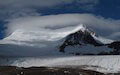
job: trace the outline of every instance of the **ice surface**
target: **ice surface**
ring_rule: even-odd
[[[84,65],[84,67],[86,64],[86,67],[83,68],[85,69],[89,69],[99,71],[101,72],[112,73],[120,71],[120,57],[119,55],[115,56],[111,56],[113,55],[109,56],[70,56],[66,57],[68,56],[60,57],[48,57],[50,58],[46,57],[31,57],[27,58],[29,57],[23,58],[7,58],[7,60],[3,59],[1,59],[0,63],[4,65],[7,64],[15,66],[24,67],[39,66],[37,67],[42,66],[51,66],[49,67],[54,66],[77,66],[77,67],[80,66]]]

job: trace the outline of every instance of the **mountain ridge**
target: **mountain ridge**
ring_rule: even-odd
[[[85,26],[83,26],[84,30],[83,29],[76,31],[78,32],[72,33],[66,37],[66,39],[63,43],[59,48],[59,51],[64,53],[65,52],[65,48],[68,46],[73,46],[77,45],[82,46],[88,44],[95,46],[93,47],[97,47],[106,46],[108,48],[114,49],[112,50],[114,51],[106,52],[101,52],[97,54],[116,54],[114,55],[120,54],[119,52],[120,46],[120,41],[110,41],[112,40],[101,38],[103,39],[101,40],[100,40],[98,35],[94,32],[90,30]],[[108,40],[108,43],[103,42],[102,40],[106,40]],[[77,53],[75,54],[79,54],[81,53]]]

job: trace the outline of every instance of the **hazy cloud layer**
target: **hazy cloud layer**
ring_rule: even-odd
[[[9,6],[13,8],[26,8],[39,7],[46,7],[53,6],[61,4],[68,4],[74,2],[81,4],[91,5],[89,4],[93,5],[96,5],[97,4],[99,0],[0,0],[0,5],[3,6],[7,6],[5,7]]]
[[[39,13],[36,11],[42,8],[55,8],[56,6],[68,4],[76,3],[80,5],[80,8],[82,8],[86,10],[93,9],[96,4],[98,4],[99,0],[0,0],[0,20],[8,19],[9,17],[9,19],[18,17],[23,16],[39,15],[42,13]]]
[[[45,29],[49,28],[47,29],[58,29],[71,26],[74,25],[72,26],[77,26],[79,24],[84,24],[90,26],[88,27],[93,27],[99,29],[104,30],[119,31],[120,25],[119,27],[120,20],[108,19],[104,19],[104,17],[97,16],[90,14],[60,14],[58,15],[54,15],[38,16],[34,16],[24,17],[16,19],[8,20],[10,22],[6,25],[8,28],[8,32],[11,32],[17,29],[41,29],[41,28]]]

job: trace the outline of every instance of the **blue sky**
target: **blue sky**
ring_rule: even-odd
[[[120,18],[120,0],[50,0],[52,1],[48,0],[45,0],[45,3],[44,0],[29,0],[31,1],[25,0],[27,1],[21,0],[19,3],[19,0],[0,0],[0,39],[4,38],[5,33],[5,29],[6,29],[5,25],[7,22],[7,20],[11,20],[17,18],[27,16],[46,15],[61,14],[63,14],[78,13],[82,14],[80,13],[92,14],[97,16],[101,16],[108,19],[111,18],[109,19],[119,20]]]

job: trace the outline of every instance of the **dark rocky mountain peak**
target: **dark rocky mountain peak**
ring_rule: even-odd
[[[103,43],[96,41],[93,36],[98,37],[98,35],[96,35],[96,33],[92,31],[85,26],[82,26],[84,27],[79,30],[67,36],[65,40],[61,46],[60,47],[60,52],[64,52],[64,49],[68,46],[80,45],[81,46],[86,44],[90,44],[96,46],[102,46],[103,44]]]

